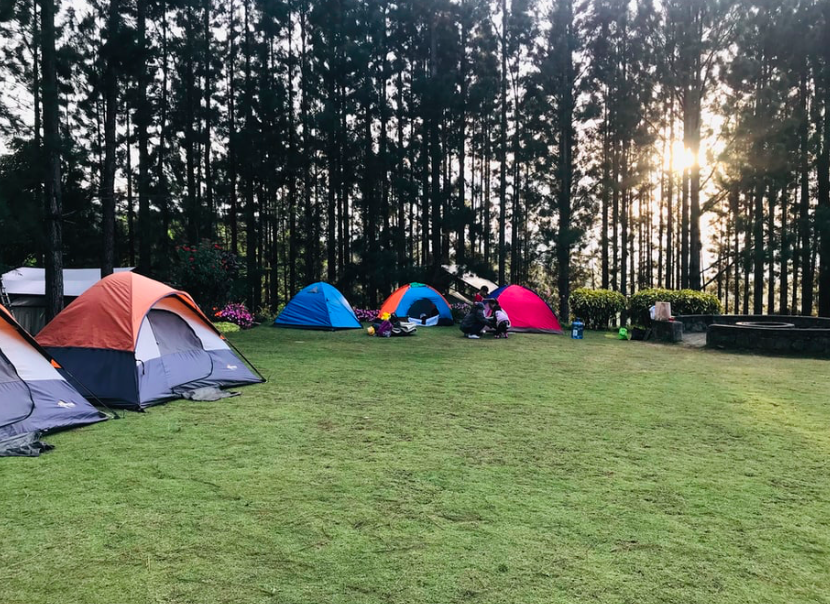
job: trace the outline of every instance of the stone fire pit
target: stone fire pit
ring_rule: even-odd
[[[681,322],[685,333],[706,333],[706,347],[727,350],[747,350],[755,352],[773,354],[801,354],[826,358],[830,358],[830,319],[816,317],[751,315],[688,315],[675,317],[675,321]]]

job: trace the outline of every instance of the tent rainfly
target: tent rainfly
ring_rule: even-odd
[[[175,290],[161,283],[130,271],[107,276],[89,289],[45,327],[37,337],[38,342],[77,380],[80,392],[88,391],[111,406],[138,410],[168,400],[182,397],[185,392],[204,387],[234,386],[261,382],[231,349],[224,338],[202,312],[188,293]]]

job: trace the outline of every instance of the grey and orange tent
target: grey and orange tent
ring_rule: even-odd
[[[141,410],[148,406],[183,396],[185,392],[209,386],[222,387],[264,382],[236,355],[223,336],[204,315],[190,295],[138,274],[124,272],[107,276],[77,298],[38,334],[37,340],[67,371],[82,393],[86,391],[113,407]]]
[[[97,410],[59,373],[57,365],[4,307],[0,306],[0,456],[6,455],[28,435],[32,435],[30,441],[36,441],[37,435],[99,422],[108,418]]]

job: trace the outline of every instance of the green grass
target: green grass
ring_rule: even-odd
[[[230,335],[271,381],[245,389],[242,397],[214,403],[176,402],[114,421],[49,437],[56,450],[38,459],[0,459],[0,600],[1,604],[258,603],[659,603],[830,603],[830,362],[736,355],[614,340],[590,333],[583,342],[553,336],[517,335],[506,341],[464,341],[456,329],[423,329],[411,339],[371,339],[359,332],[321,333],[263,328]]]

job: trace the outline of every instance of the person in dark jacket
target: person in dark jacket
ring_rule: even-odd
[[[462,320],[460,328],[466,337],[472,339],[479,339],[479,333],[491,323],[485,315],[485,305],[481,302],[475,302],[475,304]]]

